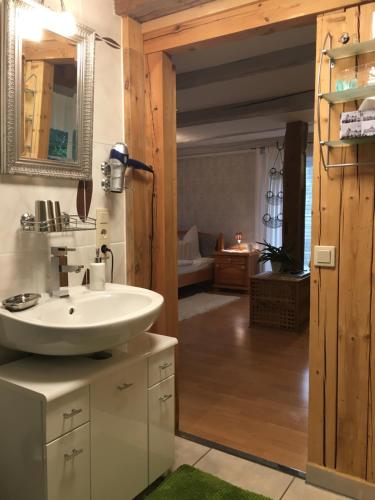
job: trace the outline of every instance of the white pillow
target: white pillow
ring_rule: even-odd
[[[192,260],[201,258],[199,247],[199,241],[198,230],[196,226],[193,226],[184,236],[182,241],[184,246],[184,257],[180,257],[180,260]]]
[[[185,249],[187,245],[185,244],[187,243],[182,240],[179,240],[178,243],[178,260],[181,261],[185,260]]]

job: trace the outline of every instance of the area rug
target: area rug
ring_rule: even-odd
[[[214,294],[204,293],[199,293],[186,298],[184,298],[179,300],[179,321],[191,318],[192,317],[221,307],[237,300],[240,298],[236,296]]]
[[[247,491],[235,486],[216,477],[187,465],[182,465],[178,470],[173,473],[153,492],[147,498],[147,500],[271,500],[259,494]]]

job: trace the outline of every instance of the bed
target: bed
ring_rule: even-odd
[[[178,270],[178,288],[182,288],[186,286],[208,282],[213,282],[214,278],[214,260],[213,255],[215,251],[217,243],[217,237],[214,236],[207,233],[198,232],[199,242],[199,247],[201,258],[194,259],[189,261],[179,261]],[[186,231],[179,231],[179,237],[182,238]]]

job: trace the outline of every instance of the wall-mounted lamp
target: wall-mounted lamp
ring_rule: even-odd
[[[105,177],[102,181],[102,187],[104,191],[109,192],[120,193],[124,191],[125,187],[125,172],[127,167],[131,167],[134,169],[146,171],[154,174],[152,167],[145,164],[137,160],[129,158],[128,146],[124,143],[119,142],[112,147],[108,161],[103,162],[101,166],[102,171]]]
[[[44,0],[39,3],[31,1],[28,2],[32,8],[20,9],[18,12],[18,20],[20,27],[20,31],[22,38],[30,41],[39,42],[43,39],[43,30],[46,29],[66,37],[73,37],[77,32],[77,25],[74,17],[71,12],[66,11],[65,7],[64,0],[60,0],[61,12],[54,11],[44,5]]]

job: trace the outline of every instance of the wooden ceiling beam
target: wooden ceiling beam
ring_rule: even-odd
[[[138,21],[143,22],[178,12],[182,10],[191,8],[192,7],[210,2],[212,0],[178,0],[180,1],[172,0],[115,0],[115,13],[122,16],[129,16]]]
[[[264,54],[257,56],[194,71],[177,74],[177,90],[183,90],[197,87],[213,83],[241,78],[266,72],[278,70],[300,65],[310,62],[314,63],[316,50],[315,42],[310,44],[302,45]]]
[[[228,105],[214,107],[183,112],[177,114],[177,126],[180,128],[227,121],[232,121],[242,119],[269,116],[284,113],[313,109],[314,105],[314,89],[299,93],[277,97],[270,98],[266,100],[256,101],[241,102]]]
[[[261,33],[270,28],[277,29],[279,25],[283,28],[301,25],[314,21],[317,15],[321,13],[360,4],[368,3],[369,0],[327,0],[321,1],[301,0],[297,2],[293,0],[267,0],[252,2],[241,0],[218,0],[151,21],[143,23],[142,30],[145,42],[144,46],[146,54],[161,51],[172,52],[176,50],[189,47],[203,42],[216,40],[250,31],[257,34]]]
[[[53,40],[54,41],[43,41],[39,43],[31,42],[24,40],[22,47],[23,57],[27,60],[42,60],[48,62],[59,61],[59,64],[62,64],[65,59],[67,65],[77,60],[77,46]]]

